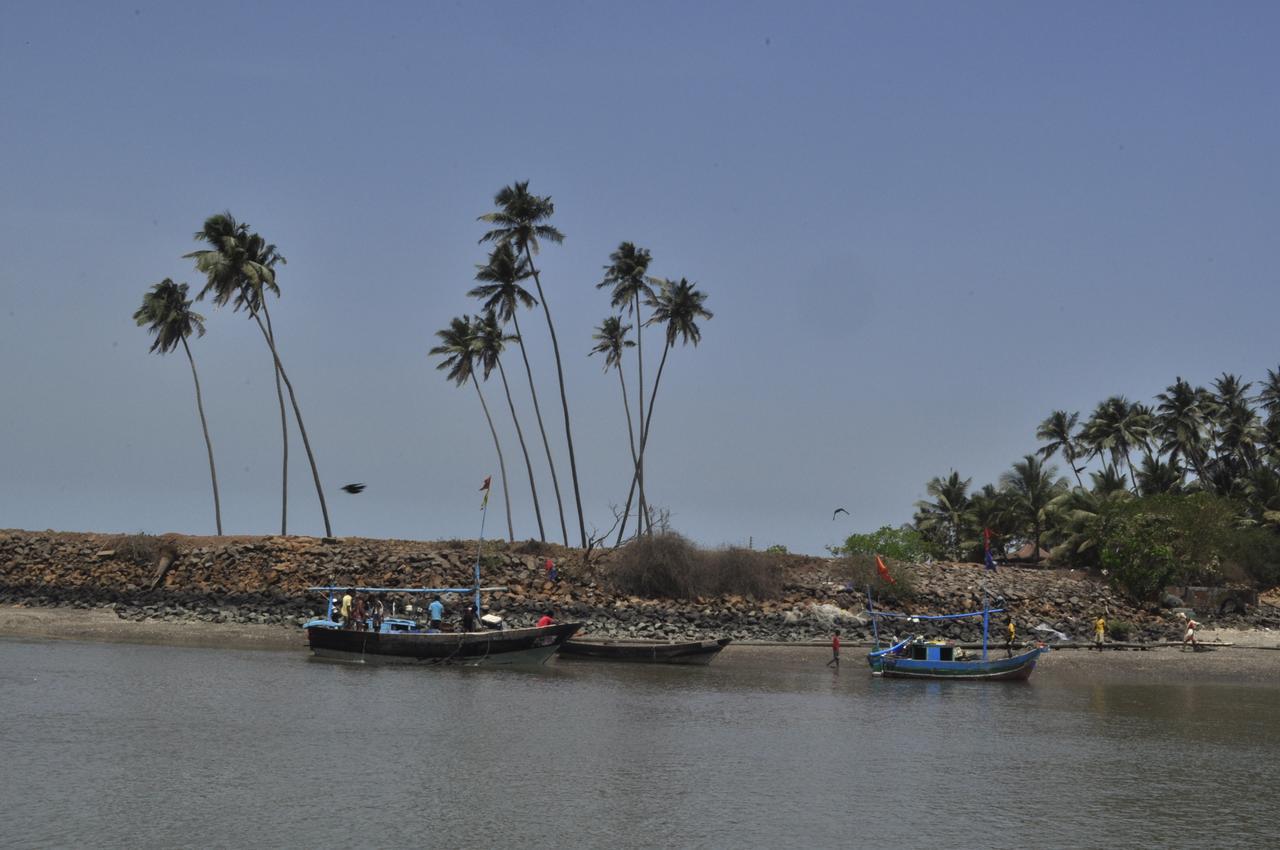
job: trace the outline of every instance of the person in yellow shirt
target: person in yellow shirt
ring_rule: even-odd
[[[353,597],[349,588],[344,594],[341,601],[340,614],[344,627],[349,627],[350,623],[353,603]]]
[[[1104,638],[1106,633],[1106,623],[1105,616],[1099,616],[1095,622],[1094,627],[1094,639],[1097,650],[1102,651]]]
[[[1007,655],[1011,657],[1016,634],[1015,624],[1010,615],[1007,619],[1006,631],[1007,629],[1007,641],[1006,645]]]

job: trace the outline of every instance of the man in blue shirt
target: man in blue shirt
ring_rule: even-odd
[[[429,628],[435,630],[439,630],[442,623],[444,612],[444,607],[439,596],[435,596],[429,606]]]

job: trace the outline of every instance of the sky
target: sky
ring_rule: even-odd
[[[1053,409],[1087,412],[1113,393],[1148,402],[1178,376],[1203,385],[1225,371],[1256,381],[1280,364],[1275,226],[1280,219],[1279,5],[1271,3],[288,3],[183,4],[9,1],[0,6],[0,528],[213,534],[214,507],[190,370],[181,351],[158,357],[132,317],[148,287],[165,278],[203,285],[186,254],[205,217],[226,210],[277,245],[287,259],[271,309],[281,358],[296,390],[337,536],[471,539],[480,533],[480,482],[495,476],[485,536],[507,533],[497,456],[474,389],[450,384],[427,353],[452,317],[477,311],[469,291],[495,192],[518,179],[553,200],[563,245],[544,244],[537,263],[560,343],[587,531],[606,532],[625,499],[632,472],[618,375],[586,352],[610,305],[599,283],[610,253],[625,239],[651,250],[653,275],[692,280],[707,297],[700,345],[673,346],[658,390],[646,463],[647,495],[678,531],[705,545],[777,545],[817,555],[849,534],[907,522],[929,479],[956,470],[980,487],[1037,447],[1035,428]],[[192,342],[214,446],[226,533],[268,534],[280,531],[280,427],[268,349],[249,318],[204,300],[208,334]],[[571,533],[578,538],[550,336],[541,312],[521,316]],[[516,539],[539,536],[520,449],[497,375],[483,385],[504,453]],[[539,489],[548,539],[560,540],[559,519],[517,354],[507,368]],[[288,532],[319,536],[325,529],[296,427],[291,426]],[[645,329],[646,384],[655,376],[662,331]],[[635,360],[625,374],[635,410]]]

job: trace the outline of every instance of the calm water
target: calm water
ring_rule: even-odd
[[[563,662],[535,671],[369,668],[308,661],[306,654],[179,649],[124,645],[0,641],[0,846],[426,847],[925,847],[1216,848],[1276,846],[1280,690],[1214,685],[1094,685],[1040,671],[1026,686],[874,680],[851,661],[835,676],[815,654],[767,664],[724,656],[709,668],[649,668]]]

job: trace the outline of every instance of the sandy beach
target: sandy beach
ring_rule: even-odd
[[[1037,673],[1103,682],[1165,683],[1185,682],[1280,686],[1280,632],[1265,630],[1222,630],[1205,630],[1202,640],[1212,651],[1193,652],[1162,645],[1146,650],[1109,650],[1103,652],[1074,648],[1054,650],[1041,658]],[[45,608],[0,605],[0,639],[118,642],[183,647],[212,647],[242,650],[305,651],[305,637],[298,627],[224,623],[124,620],[108,609]],[[730,645],[715,662],[719,665],[794,668],[803,664],[823,668],[831,653],[827,645],[813,642],[789,645],[749,642]],[[845,643],[843,673],[864,673],[861,646]]]

